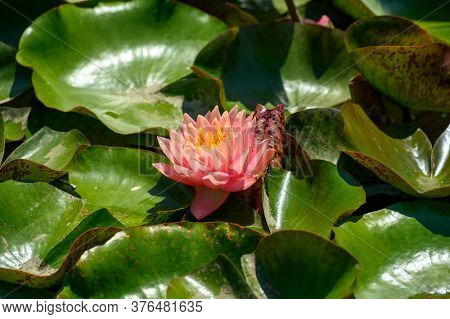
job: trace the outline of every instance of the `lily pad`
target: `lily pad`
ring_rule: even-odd
[[[361,72],[371,85],[401,105],[414,109],[433,111],[450,111],[450,90],[448,56],[449,47],[441,43],[433,43],[433,39],[426,32],[410,21],[395,17],[384,16],[359,20],[349,27],[345,34],[345,40],[350,54]]]
[[[78,262],[69,278],[70,286],[61,293],[59,297],[67,297],[76,295],[85,298],[163,298],[167,296],[167,286],[173,278],[187,275],[207,263],[214,261],[219,254],[225,254],[233,263],[238,264],[241,255],[251,253],[255,248],[261,237],[258,233],[235,225],[223,223],[182,223],[130,228],[118,233],[105,244],[87,252],[83,256]]]
[[[343,132],[343,124],[339,109],[335,109],[313,109],[296,113],[291,116],[286,126],[287,132],[294,136],[303,149],[308,155],[310,159],[314,159],[325,160],[337,164],[341,152],[338,148],[339,141]]]
[[[319,298],[341,298],[350,296],[353,291],[359,267],[357,260],[346,251],[331,242],[313,234],[301,231],[286,230],[274,233],[262,239],[255,253],[256,257],[256,271],[257,277],[267,297],[272,298],[287,298],[291,299],[306,298],[310,299]]]
[[[33,68],[33,83],[37,96],[45,105],[65,112],[76,110],[83,111],[93,114],[114,131],[124,134],[136,133],[153,128],[168,128],[177,126],[182,117],[181,106],[183,102],[183,96],[168,96],[161,92],[165,86],[188,75],[197,53],[211,40],[226,29],[226,25],[217,19],[186,5],[169,1],[147,0],[136,0],[127,2],[113,2],[101,3],[93,8],[83,7],[67,4],[46,13],[34,21],[21,38],[17,59],[21,64]],[[103,32],[90,32],[93,28]]]
[[[75,191],[87,201],[87,209],[93,211],[103,208],[108,209],[114,217],[126,226],[143,225],[150,212],[162,212],[173,211],[188,207],[192,200],[192,193],[191,189],[181,184],[171,181],[164,177],[153,167],[151,163],[167,162],[166,158],[156,153],[142,150],[116,147],[91,146],[76,156],[68,168],[70,183],[75,187]]]
[[[101,209],[88,215],[87,217],[83,216],[79,217],[80,222],[66,237],[51,249],[45,257],[43,261],[44,264],[54,267],[59,267],[67,256],[73,243],[81,236],[87,232],[103,231],[98,228],[123,228],[124,226],[118,221],[105,209]]]
[[[237,34],[229,34],[230,39],[212,43],[197,57],[196,66],[222,79],[227,98],[232,101],[238,101],[249,107],[253,108],[256,104],[265,104],[270,103],[274,105],[281,103],[287,106],[287,110],[291,113],[307,108],[330,107],[343,102],[350,97],[348,86],[348,81],[357,72],[352,66],[351,58],[346,51],[342,31],[314,25],[302,25],[286,21],[252,26],[241,28]]]
[[[57,132],[44,127],[16,149],[9,156],[0,167],[0,180],[6,180],[11,179],[23,181],[51,181],[63,175],[67,166],[75,155],[82,149],[89,145],[89,141],[78,131],[74,130],[67,132]]]
[[[6,102],[12,99],[20,94],[26,90],[30,88],[31,85],[28,74],[29,72],[22,67],[18,66],[15,58],[16,50],[4,43],[0,42],[0,102]],[[0,9],[2,5],[0,2]]]
[[[225,255],[220,255],[216,260],[199,268],[190,274],[177,278],[172,279],[167,289],[167,297],[178,299],[254,299],[255,297],[248,286],[243,276],[232,262]]]
[[[356,298],[406,298],[424,293],[429,294],[448,294],[450,290],[450,283],[448,275],[448,270],[450,266],[450,238],[435,234],[428,229],[426,224],[421,222],[420,219],[430,220],[435,217],[425,215],[434,215],[436,207],[425,208],[423,201],[419,204],[415,203],[402,204],[402,211],[410,211],[410,217],[403,214],[395,206],[364,215],[360,220],[355,223],[349,222],[335,228],[336,242],[355,256],[361,263],[363,267],[355,293]],[[442,220],[447,213],[445,224],[449,224],[450,220],[448,204],[442,204],[439,218]],[[415,208],[416,205],[421,205],[422,209],[418,212]]]
[[[433,147],[424,133],[420,129],[410,137],[403,139],[393,139],[378,129],[359,106],[351,103],[346,103],[341,111],[344,121],[344,135],[340,145],[341,149],[361,164],[371,170],[381,179],[406,193],[417,196],[434,197],[444,197],[450,194],[450,159],[448,150],[450,143],[450,125],[438,139]]]
[[[18,141],[24,138],[25,133],[27,128],[27,122],[29,114],[30,114],[31,108],[18,108],[0,107],[0,112],[3,116],[5,129],[5,139],[8,141]]]
[[[251,254],[243,255],[241,258],[241,266],[246,280],[250,288],[255,296],[259,299],[268,299],[262,288],[258,280],[256,272],[256,258],[255,253]]]
[[[332,227],[341,216],[348,215],[355,210],[365,202],[365,192],[361,186],[351,185],[341,177],[336,166],[326,161],[316,161],[312,163],[314,168],[312,177],[306,177],[302,179],[297,178],[290,172],[282,170],[273,169],[265,176],[265,190],[264,195],[265,199],[264,212],[269,227],[271,231],[282,229],[293,229],[304,230],[315,233],[323,237],[329,238]]]
[[[450,42],[450,23],[448,17],[449,4],[447,0],[412,1],[394,0],[333,0],[335,4],[352,16],[357,19],[369,17],[376,15],[388,15],[405,17],[412,20],[434,36],[448,43]]]
[[[43,286],[49,286],[59,279],[68,268],[68,262],[61,268],[55,268],[41,264],[43,259],[50,250],[57,244],[75,227],[84,205],[84,201],[59,190],[45,183],[37,183],[31,184],[8,181],[0,184],[0,280],[15,283],[22,283],[28,286],[38,287]]]

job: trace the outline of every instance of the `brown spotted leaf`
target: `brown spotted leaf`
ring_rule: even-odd
[[[103,243],[119,230],[116,228],[92,228],[75,237],[68,244],[57,263],[43,264],[44,257],[73,231],[85,217],[84,200],[72,196],[46,183],[22,183],[14,181],[8,181],[0,184],[0,281],[22,284],[33,287],[46,287],[51,286],[62,279],[66,272],[71,269],[83,252],[97,244]]]
[[[344,136],[340,143],[341,150],[348,154],[361,164],[371,170],[381,179],[406,193],[417,196],[434,197],[444,197],[450,195],[450,156],[448,150],[450,146],[450,125],[437,140],[433,148],[425,134],[420,129],[412,135],[404,139],[395,139],[382,132],[369,118],[360,106],[349,102],[343,106],[341,111],[344,121]]]
[[[410,21],[395,17],[382,16],[357,21],[346,31],[345,38],[346,44],[350,54],[360,71],[369,82],[373,86],[384,94],[403,106],[418,110],[450,111],[450,78],[448,66],[449,53],[449,47],[441,43],[433,43],[432,37]]]
[[[14,150],[0,167],[0,181],[10,179],[22,181],[38,181],[49,182],[61,176],[65,173],[65,168],[79,151],[89,145],[89,142],[83,134],[76,130],[72,130],[68,132],[57,132],[45,127],[44,127],[16,149]]]

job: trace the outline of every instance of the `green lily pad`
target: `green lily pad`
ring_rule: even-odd
[[[8,181],[0,184],[0,280],[15,283],[21,283],[33,287],[49,286],[61,277],[66,269],[60,269],[41,264],[45,255],[74,228],[77,220],[82,212],[84,201],[59,190],[45,183],[37,183],[31,184]]]
[[[335,4],[352,16],[357,19],[369,17],[376,15],[389,15],[405,17],[412,20],[433,35],[443,41],[450,42],[450,22],[448,18],[449,3],[445,0],[414,1],[392,0],[333,0]]]
[[[310,299],[319,298],[341,298],[350,296],[353,291],[359,267],[357,260],[346,251],[331,242],[313,234],[301,231],[286,230],[274,233],[262,239],[255,253],[257,278],[268,298],[286,298],[293,299],[306,298]]]
[[[3,116],[5,129],[5,139],[8,141],[18,141],[24,138],[27,127],[27,122],[29,114],[30,114],[31,108],[18,108],[0,107],[0,112]]]
[[[343,102],[350,97],[348,86],[348,81],[357,72],[352,66],[351,59],[346,50],[341,31],[314,25],[301,25],[287,21],[276,23],[258,25],[241,28],[237,34],[229,34],[229,39],[224,39],[210,44],[207,50],[202,51],[197,58],[196,66],[222,79],[227,97],[230,101],[238,101],[251,108],[258,104],[265,104],[270,103],[274,105],[281,103],[287,106],[287,110],[291,113],[307,108],[330,107]]]
[[[67,256],[73,243],[81,236],[87,232],[95,232],[102,231],[98,228],[123,228],[124,226],[118,221],[105,209],[101,209],[88,215],[87,217],[82,216],[79,224],[61,241],[51,249],[45,257],[43,261],[45,264],[56,268],[59,267]]]
[[[75,191],[87,201],[86,208],[93,211],[103,208],[108,209],[114,217],[127,226],[142,225],[149,213],[173,211],[188,207],[192,200],[192,193],[191,189],[181,184],[171,181],[164,177],[153,167],[151,163],[168,162],[164,156],[148,151],[126,148],[115,148],[99,146],[91,146],[76,156],[68,168],[70,183],[75,187]]]
[[[29,78],[28,70],[24,69],[24,68],[17,65],[15,57],[16,53],[16,50],[4,43],[0,42],[0,103],[6,102],[12,99],[22,93],[26,90],[30,88],[31,84]],[[0,3],[0,7],[3,5]]]
[[[348,28],[345,34],[345,40],[350,54],[361,72],[371,85],[401,105],[414,109],[433,111],[450,111],[450,85],[448,80],[449,72],[449,67],[446,61],[450,49],[447,45],[440,43],[434,43],[431,37],[426,32],[410,21],[395,17],[383,16],[370,18],[358,21]]]
[[[313,109],[296,113],[291,116],[286,126],[287,132],[294,136],[304,151],[308,154],[310,159],[314,159],[325,160],[337,164],[340,154],[338,147],[339,141],[343,132],[343,123],[340,115],[340,111],[336,109]]]
[[[406,193],[417,196],[434,197],[444,197],[450,194],[450,159],[448,149],[450,142],[450,125],[438,139],[433,147],[424,133],[420,129],[410,137],[403,139],[393,139],[378,129],[359,106],[351,103],[346,103],[341,110],[344,121],[344,135],[340,145],[341,149],[361,164],[369,169],[381,179]]]
[[[425,215],[435,215],[436,206],[426,209],[423,203],[413,203],[402,204],[401,210],[406,211],[410,210],[410,217],[403,214],[395,206],[364,215],[360,220],[355,223],[349,222],[335,228],[336,242],[355,256],[361,263],[363,267],[355,293],[356,298],[406,298],[424,293],[431,294],[448,294],[450,290],[450,283],[448,275],[448,270],[450,266],[450,238],[435,234],[428,229],[426,224],[421,222],[421,219],[429,220],[435,218]],[[442,204],[439,219],[443,220],[446,213],[445,226],[450,223],[449,204]],[[415,205],[420,205],[421,209],[417,211]]]
[[[251,254],[243,255],[241,258],[241,266],[246,280],[250,288],[255,296],[259,299],[268,299],[260,284],[257,277],[256,270],[256,258],[255,253]]]
[[[78,131],[74,130],[67,132],[57,132],[45,127],[44,127],[16,149],[9,156],[0,167],[0,180],[6,180],[11,179],[23,181],[51,181],[63,175],[67,166],[75,155],[83,148],[89,145],[89,141]]]
[[[212,39],[226,29],[226,25],[217,19],[186,5],[168,1],[146,0],[136,0],[127,2],[116,2],[100,3],[95,8],[81,7],[69,4],[63,5],[39,17],[27,30],[21,39],[17,59],[21,64],[33,68],[33,83],[37,96],[45,105],[65,112],[76,110],[83,111],[93,114],[112,130],[124,134],[138,133],[147,129],[177,127],[182,117],[181,107],[183,102],[183,96],[169,96],[161,92],[165,86],[188,75],[197,53]],[[92,28],[101,29],[101,33],[91,32]]]
[[[87,252],[83,256],[78,262],[69,278],[69,285],[58,297],[67,297],[76,295],[85,298],[165,298],[168,285],[172,279],[189,274],[199,267],[216,259],[219,254],[225,254],[233,263],[238,264],[240,257],[253,251],[260,239],[260,235],[256,232],[231,224],[221,223],[182,223],[130,228],[118,233],[105,244]]]
[[[273,169],[265,176],[264,213],[269,227],[271,231],[282,229],[293,229],[304,230],[329,238],[332,227],[340,217],[350,214],[365,202],[365,192],[361,186],[351,185],[341,177],[336,166],[326,161],[316,161],[311,163],[314,168],[312,177],[306,177],[302,179],[298,179],[290,172],[282,170]]]
[[[255,297],[248,286],[243,276],[232,262],[225,255],[220,255],[216,260],[199,268],[190,274],[180,277],[172,279],[167,289],[167,298],[178,299],[254,299]]]

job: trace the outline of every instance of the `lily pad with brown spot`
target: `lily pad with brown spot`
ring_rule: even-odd
[[[450,9],[450,3],[446,0],[422,0],[416,1],[394,0],[333,0],[334,4],[356,19],[366,18],[374,16],[387,15],[398,16],[407,18],[415,22],[435,37],[450,44],[450,22],[448,17],[448,13]]]
[[[49,182],[65,174],[65,169],[75,155],[82,149],[89,145],[89,141],[78,130],[72,130],[68,132],[57,132],[45,127],[44,127],[12,152],[0,167],[0,180],[6,180],[11,179],[21,181],[42,181]]]
[[[85,250],[99,243],[103,242],[118,230],[111,228],[90,230],[73,242],[65,257],[59,262],[51,266],[42,262],[44,257],[78,225],[83,216],[84,201],[57,189],[47,183],[23,183],[12,181],[0,182],[0,280],[12,283],[18,283],[33,287],[45,287],[50,286],[61,280],[66,273]]]
[[[27,127],[27,122],[29,114],[30,114],[31,108],[20,108],[0,107],[0,112],[3,116],[5,129],[5,137],[6,141],[18,141],[24,138]]]
[[[421,110],[450,112],[450,47],[442,43],[433,43],[432,37],[419,27],[411,22],[397,17],[382,16],[359,20],[348,28],[345,34],[345,41],[350,54],[360,71],[373,87],[403,106]]]
[[[340,110],[344,120],[344,134],[340,144],[341,150],[369,169],[381,179],[404,192],[415,196],[432,197],[444,197],[450,195],[450,156],[448,150],[450,146],[450,125],[437,140],[433,147],[425,134],[420,129],[411,136],[403,139],[395,139],[387,135],[377,128],[360,106],[349,102]]]
[[[229,258],[237,266],[241,256],[254,251],[261,237],[259,233],[236,225],[225,223],[190,223],[184,222],[164,225],[133,227],[118,233],[105,244],[89,251],[80,259],[68,279],[68,285],[58,297],[107,298],[166,298],[168,285],[172,279],[185,276],[202,266],[215,260],[218,255],[222,254]]]

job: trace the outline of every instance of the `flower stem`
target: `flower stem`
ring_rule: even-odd
[[[297,23],[303,24],[303,20],[300,16],[295,5],[294,0],[285,0],[289,13],[290,17],[291,15],[291,20],[294,22],[299,22]]]

